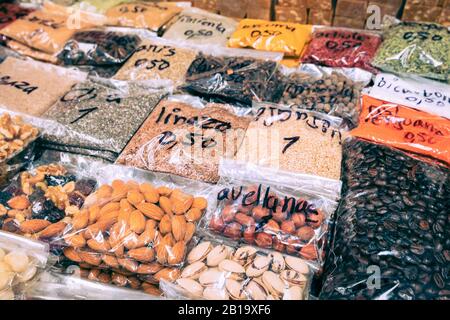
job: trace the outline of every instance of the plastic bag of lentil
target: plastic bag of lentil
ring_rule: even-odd
[[[196,299],[219,300],[308,300],[309,290],[312,278],[312,267],[304,260],[298,258],[245,245],[240,245],[227,240],[203,238],[197,240],[196,246],[189,251],[187,258],[187,264],[181,271],[180,277],[173,283],[162,281],[161,286],[165,296],[170,299]]]
[[[191,43],[207,45],[221,45],[225,46],[232,33],[234,32],[238,24],[236,20],[229,18],[196,8],[189,8],[184,10],[169,23],[165,28],[163,38],[178,41],[186,41]]]
[[[374,73],[378,71],[371,64],[376,52],[382,41],[381,37],[375,33],[357,30],[340,28],[317,28],[313,33],[312,38],[307,47],[301,59],[302,63],[309,63],[321,65],[329,67],[348,68],[360,68]]]
[[[251,48],[259,50],[278,52],[284,53],[287,56],[300,57],[311,36],[312,26],[287,22],[271,21],[252,19],[242,19],[228,42],[228,46],[234,48]]]
[[[108,19],[107,25],[137,28],[145,28],[150,30],[156,32],[176,15],[180,13],[184,8],[190,6],[190,2],[143,2],[136,1],[129,3],[122,3],[107,10],[105,14]]]
[[[282,93],[282,87],[281,74],[278,70],[278,63],[282,56],[282,54],[239,49],[212,48],[203,52],[193,61],[186,74],[186,83],[183,87],[183,89],[200,95],[207,98],[218,98],[225,101],[236,102],[246,105],[251,105],[253,100],[260,101],[270,101],[279,100]]]
[[[415,153],[434,158],[450,165],[450,120],[445,118],[429,114],[425,112],[415,110],[401,105],[380,100],[364,95],[362,98],[362,110],[359,127],[352,131],[351,135]]]
[[[122,80],[140,80],[163,79],[171,80],[175,84],[180,84],[184,83],[187,71],[198,54],[198,50],[189,47],[183,44],[177,43],[159,38],[151,38],[142,42],[131,57],[115,75],[113,79]]]
[[[27,300],[158,300],[163,298],[158,296],[156,292],[152,295],[133,290],[122,288],[97,281],[93,277],[92,273],[85,274],[84,270],[79,269],[71,270],[72,274],[61,274],[53,270],[40,275],[37,284],[23,293]],[[99,272],[100,280],[106,281],[103,273]]]
[[[448,53],[450,50],[450,28],[438,24],[430,23],[406,22],[399,22],[388,26],[384,32],[383,36],[384,40],[377,53],[373,63],[374,66],[387,72],[391,72],[399,74],[411,74],[448,82],[450,81],[450,57]]]
[[[35,241],[9,233],[0,231],[0,300],[17,300],[25,298],[22,293],[34,285],[39,273],[46,269],[49,257],[49,249],[47,245],[43,243]]]
[[[306,175],[302,178],[291,173],[268,169],[231,160],[222,160],[220,168],[221,178],[214,192],[215,198],[214,205],[201,222],[201,230],[211,236],[228,238],[238,242],[273,250],[290,255],[300,257],[306,260],[318,270],[323,263],[329,224],[337,207],[340,190],[340,182],[332,183],[327,179]]]
[[[449,237],[448,216],[450,209],[450,173],[447,167],[435,165],[413,158],[399,150],[358,139],[346,140],[344,147],[344,189],[341,204],[337,213],[336,226],[324,274],[325,282],[319,299],[329,299],[426,300],[449,300],[448,263],[448,241]]]
[[[268,167],[297,174],[308,174],[339,181],[341,176],[342,142],[346,137],[347,133],[341,129],[342,119],[303,109],[284,107],[279,105],[267,103],[254,103],[253,110],[254,118],[251,122],[236,156],[239,161],[247,162],[264,167]]]
[[[179,277],[179,267],[184,264],[187,250],[197,227],[197,223],[209,205],[210,185],[170,175],[152,173],[128,167],[100,163],[87,160],[83,163],[77,163],[78,170],[98,178],[99,186],[95,192],[85,199],[82,209],[74,210],[74,214],[62,233],[53,239],[52,243],[61,247],[65,259],[60,261],[59,265],[64,266],[76,264],[92,275],[93,280],[106,281],[106,279],[119,286],[153,292],[161,279],[171,280]],[[72,157],[65,153],[63,164],[70,162]]]
[[[35,116],[41,116],[45,112],[66,92],[76,83],[84,81],[87,76],[85,73],[31,60],[23,60],[12,57],[8,57],[4,62],[0,64],[0,107],[12,111]]]
[[[77,32],[66,44],[61,52],[59,53],[58,58],[63,65],[98,65],[102,66],[109,65],[119,65],[125,62],[134,52],[142,40],[137,36],[107,31],[99,29],[92,30],[85,30]]]
[[[152,171],[171,173],[185,177],[210,183],[216,183],[219,179],[219,164],[221,157],[234,157],[242,141],[251,118],[241,116],[231,105],[211,103],[206,104],[198,99],[188,99],[183,96],[174,96],[161,102],[132,139],[120,156],[117,163]]]
[[[42,116],[55,123],[44,131],[43,139],[48,145],[63,146],[65,150],[70,150],[73,146],[75,153],[77,148],[92,151],[101,151],[105,153],[107,158],[116,158],[159,102],[168,92],[169,88],[163,82],[133,82],[127,83],[119,81],[111,81],[99,78],[93,78],[74,86],[65,94]]]
[[[358,68],[331,68],[321,67],[310,64],[305,64],[296,69],[283,69],[285,75],[283,79],[283,93],[281,97],[278,101],[272,100],[274,102],[279,102],[283,104],[313,111],[324,113],[333,116],[343,118],[348,126],[354,127],[358,124],[360,109],[360,95],[363,88],[371,81],[372,75],[371,73]]]
[[[83,12],[72,13],[66,8],[58,6],[47,1],[42,9],[38,10],[18,19],[4,28],[0,30],[0,33],[7,37],[26,45],[34,49],[42,51],[48,54],[54,54],[60,51],[64,45],[72,36],[76,31],[76,29],[92,27],[102,25],[104,21],[101,16]]]

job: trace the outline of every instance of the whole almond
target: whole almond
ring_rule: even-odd
[[[128,188],[124,182],[120,180],[115,180],[117,181],[113,181],[112,186],[112,192],[111,197],[114,201],[118,201],[126,197],[127,196]]]
[[[120,267],[116,257],[115,257],[111,255],[103,255],[102,260],[105,264],[112,268],[118,268]]]
[[[83,261],[82,260],[79,255],[77,251],[72,247],[68,247],[63,250],[63,252],[65,257],[74,262],[75,262],[79,263]]]
[[[146,223],[146,229],[156,229],[158,225],[158,222],[154,220],[150,219],[148,219]]]
[[[196,208],[202,211],[206,209],[208,204],[206,199],[202,197],[195,197],[193,201],[192,208]]]
[[[161,196],[159,200],[159,204],[160,206],[166,214],[171,215],[173,215],[172,206],[172,204],[169,198],[162,196]]]
[[[185,208],[185,207],[184,203],[178,200],[172,200],[172,210],[174,214],[178,215],[182,215],[186,213]]]
[[[30,205],[30,203],[27,197],[28,196],[21,195],[23,196],[17,196],[10,199],[7,203],[10,208],[18,210],[23,210],[27,209]]]
[[[168,281],[169,282],[173,282],[180,277],[181,273],[181,271],[177,268],[167,268],[163,269],[154,275],[155,280],[158,282],[159,282],[163,279]]]
[[[184,258],[186,254],[186,247],[185,242],[181,241],[177,243],[176,243],[168,253],[168,264],[173,266],[178,265],[183,262]]]
[[[144,247],[143,248],[135,249],[131,250],[127,253],[129,257],[140,262],[146,263],[151,262],[155,259],[155,252],[152,248]]]
[[[105,273],[102,273],[98,275],[98,281],[105,284],[109,284],[111,281],[111,276],[109,274]]]
[[[128,277],[128,280],[130,288],[136,290],[140,288],[141,284],[141,282],[137,277],[131,276],[132,277]]]
[[[105,213],[100,215],[99,220],[98,218],[97,223],[109,221],[114,221],[114,223],[117,222],[118,217],[120,213],[119,209],[114,211],[109,211]]]
[[[118,261],[119,265],[126,270],[130,271],[131,272],[136,273],[138,269],[138,265],[139,266],[137,262],[131,259],[123,258],[119,258]]]
[[[112,226],[109,231],[109,240],[111,245],[114,246],[118,244],[127,236],[131,233],[131,231],[128,227],[127,225],[122,222],[118,222]]]
[[[65,241],[68,245],[77,249],[84,247],[86,245],[86,241],[82,235],[73,233],[74,234],[69,234],[64,236],[64,239]]]
[[[130,203],[135,206],[145,201],[145,199],[142,193],[136,190],[130,190],[127,195],[127,199],[129,202]]]
[[[100,207],[97,205],[95,205],[89,208],[89,224],[93,224],[97,221],[100,216]]]
[[[172,225],[171,216],[167,214],[161,219],[161,220],[159,224],[159,231],[160,231],[162,235],[164,235],[171,232],[172,230]]]
[[[174,216],[172,219],[172,234],[176,241],[180,241],[184,240],[186,232],[186,221],[184,216],[180,215],[178,216]]]
[[[20,231],[24,233],[32,234],[37,233],[43,230],[48,227],[51,223],[50,221],[38,219],[33,219],[35,220],[29,220],[25,221],[20,224]]]
[[[120,221],[123,224],[128,226],[129,224],[131,212],[134,210],[128,211],[130,210],[121,208],[119,212],[118,218],[117,218],[119,223]]]
[[[100,219],[104,215],[110,212],[119,211],[120,209],[120,203],[118,202],[110,202],[106,204],[100,209]]]
[[[120,206],[120,210],[124,210],[130,212],[134,210],[134,208],[129,201],[125,198],[121,200],[120,200],[119,204]]]
[[[160,196],[158,192],[152,185],[145,183],[144,183],[140,185],[140,190],[141,192],[144,196],[146,202],[153,203],[155,204],[158,203]]]
[[[120,258],[124,256],[124,245],[120,244],[113,246],[110,243],[111,247],[111,250],[109,251],[115,255],[115,256]]]
[[[82,261],[90,265],[97,266],[99,266],[100,265],[102,260],[101,258],[101,254],[97,253],[90,252],[88,251],[81,250],[77,252]]]
[[[144,216],[139,210],[134,210],[130,215],[129,221],[130,229],[136,233],[141,234],[145,229],[146,224],[146,220]]]
[[[89,211],[87,210],[82,210],[77,214],[75,215],[72,221],[72,227],[76,230],[80,230],[86,228],[89,222]]]
[[[132,231],[129,235],[122,240],[123,245],[129,250],[131,250],[137,248],[139,244],[139,240],[137,234],[133,232]]]
[[[200,209],[196,208],[191,208],[186,214],[185,216],[187,221],[191,222],[195,222],[199,220],[202,216],[202,212]]]
[[[95,251],[99,252],[104,253],[108,252],[111,248],[109,244],[106,240],[102,239],[103,240],[99,241],[93,238],[93,239],[88,240],[87,243],[88,247]]]
[[[129,190],[134,190],[139,191],[140,187],[140,185],[135,181],[131,180],[126,183],[126,184]]]
[[[155,228],[146,228],[144,232],[138,237],[138,247],[143,247],[148,245],[152,243],[156,238],[156,236],[157,232]]]
[[[195,233],[196,229],[195,223],[189,222],[186,225],[186,229],[184,241],[187,243],[191,240]]]
[[[162,187],[158,187],[157,190],[161,197],[162,196],[170,196],[171,192],[172,194],[172,189],[171,189],[167,187],[161,186]]]
[[[137,273],[140,274],[150,275],[151,274],[155,274],[164,268],[161,264],[154,262],[155,263],[147,264],[141,264],[138,268]]]
[[[137,209],[141,211],[145,216],[151,219],[158,221],[160,221],[164,215],[164,211],[161,208],[154,204],[150,203],[142,203],[137,205]]]
[[[66,222],[61,221],[50,225],[41,232],[40,231],[39,238],[42,239],[48,239],[53,238],[59,236],[63,233],[67,226]]]
[[[107,185],[103,185],[99,187],[99,188],[96,192],[96,196],[100,199],[106,198],[110,198],[111,197],[113,192],[113,188],[111,186]]]
[[[156,253],[156,258],[159,264],[165,265],[167,263],[168,257],[168,248],[164,243],[160,243],[155,247]]]

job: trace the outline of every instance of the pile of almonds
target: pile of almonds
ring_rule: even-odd
[[[187,297],[200,298],[211,300],[302,300],[307,298],[308,288],[311,272],[309,265],[302,259],[290,256],[284,256],[277,252],[265,253],[251,246],[233,247],[221,244],[214,244],[209,241],[203,241],[191,250],[187,258],[188,265],[183,269],[179,278],[172,284],[163,282],[163,289],[170,298],[172,292],[179,292]]]
[[[165,186],[155,187],[147,183],[127,182],[116,180],[110,185],[104,184],[94,193],[86,199],[85,206],[79,213],[75,214],[70,227],[61,238],[66,246],[64,253],[68,259],[79,264],[81,268],[89,270],[88,277],[103,282],[111,282],[120,286],[140,287],[150,291],[155,289],[147,285],[157,285],[162,278],[173,282],[180,274],[179,267],[184,263],[187,247],[196,230],[196,223],[202,216],[208,205],[206,198],[192,196],[177,189],[171,189]]]
[[[11,117],[11,115],[5,113],[0,116],[0,162],[10,158],[26,148],[30,142],[34,141],[37,137],[39,133],[38,129],[28,124],[24,123],[21,117],[17,116]]]

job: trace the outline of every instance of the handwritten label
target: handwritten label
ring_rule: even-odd
[[[11,76],[5,75],[0,78],[0,86],[10,86],[19,90],[29,95],[36,90],[38,90],[38,87],[36,86],[31,85],[30,83],[26,81],[22,81],[12,80]]]
[[[403,79],[394,75],[382,73],[377,76],[374,87],[370,90],[370,95],[376,98],[391,102],[400,104],[441,116],[450,119],[450,87],[441,83],[423,79],[419,81],[411,79]]]

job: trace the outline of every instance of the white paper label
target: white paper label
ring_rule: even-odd
[[[376,78],[374,86],[370,91],[370,95],[374,97],[382,100],[407,106],[433,114],[445,117],[450,119],[450,86],[445,84],[425,79],[418,80],[401,78],[391,74],[381,73]]]

